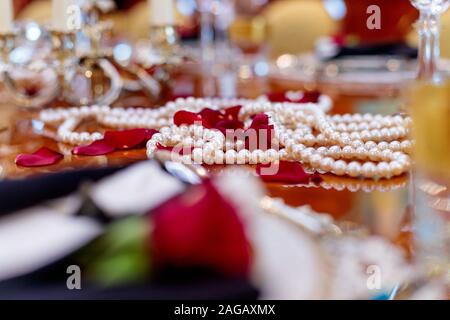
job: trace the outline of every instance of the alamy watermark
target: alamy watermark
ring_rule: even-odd
[[[66,285],[68,290],[81,290],[81,268],[76,265],[72,265],[67,268],[66,273],[69,275],[66,281]]]
[[[366,25],[369,30],[380,30],[381,28],[381,8],[377,5],[371,5],[367,7],[366,13],[370,15],[367,19]]]
[[[368,289],[371,290],[380,290],[382,287],[382,275],[381,268],[377,265],[369,265],[366,270],[366,273],[368,276],[366,283]]]

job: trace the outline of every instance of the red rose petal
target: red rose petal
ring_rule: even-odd
[[[113,131],[107,131],[104,136],[104,140],[107,145],[115,149],[129,149],[137,147],[145,143],[150,140],[153,135],[159,131],[152,129],[129,129],[131,130]]]
[[[233,130],[242,129],[244,128],[244,124],[242,121],[234,120],[222,120],[216,124],[215,128],[219,130],[225,135],[227,130]]]
[[[15,161],[16,165],[26,167],[36,167],[52,165],[60,161],[64,156],[57,152],[46,147],[43,147],[31,154],[20,154],[17,156]]]
[[[183,110],[182,110],[175,113],[174,118],[173,120],[175,125],[179,126],[184,125],[191,125],[197,122],[202,122],[202,117],[199,115],[195,113]]]
[[[302,98],[299,102],[302,103],[317,103],[321,94],[320,92],[316,91],[306,91],[308,92],[304,92],[304,94]]]
[[[251,256],[250,246],[245,234],[243,226],[234,208],[219,194],[210,181],[206,181],[204,184],[192,187],[184,194],[174,198],[153,211],[152,219],[154,230],[151,236],[152,258],[157,267],[173,266],[178,267],[206,267],[229,276],[247,276],[250,270]]]
[[[269,116],[264,113],[261,113],[254,116],[252,123],[250,127],[256,129],[262,126],[270,125],[269,124]]]
[[[219,111],[210,109],[211,108],[205,108],[199,113],[197,114],[201,117],[203,126],[208,129],[215,128],[216,124],[224,119],[224,115]]]
[[[266,94],[266,95],[269,101],[274,103],[279,102],[290,102],[290,101],[286,96],[285,92],[273,92]]]
[[[305,172],[302,166],[299,162],[281,161],[280,160],[278,169],[275,174],[271,174],[263,173],[264,169],[268,169],[272,164],[261,164],[257,165],[256,170],[257,173],[261,178],[264,182],[280,183],[285,184],[309,184],[310,182],[319,183],[323,180],[317,173],[309,174]]]
[[[272,148],[272,140],[274,136],[274,126],[269,124],[269,118],[266,114],[263,113],[255,115],[255,116],[249,129],[245,130],[247,134],[245,144],[247,150],[253,151],[257,149],[266,150]],[[249,134],[249,130],[254,130],[256,134]],[[256,141],[251,141],[251,138],[255,138],[256,136]]]
[[[346,38],[345,35],[341,34],[337,34],[331,37],[332,42],[340,47],[341,47],[345,46],[346,42]]]
[[[311,175],[311,182],[312,182],[317,185],[319,185],[323,182],[323,178],[322,177],[319,173],[315,172]]]
[[[228,120],[234,120],[238,121],[239,119],[239,115],[240,111],[242,108],[242,106],[238,105],[239,106],[235,106],[227,108],[224,111],[225,118]]]
[[[274,102],[282,102],[303,103],[317,103],[321,94],[320,92],[316,91],[305,91],[300,99],[296,100],[293,100],[288,97],[285,92],[276,92],[267,94],[269,101]]]
[[[98,140],[96,141],[95,141],[89,145],[75,147],[71,152],[75,155],[90,156],[96,156],[105,155],[115,151],[115,148],[107,144],[105,140]]]

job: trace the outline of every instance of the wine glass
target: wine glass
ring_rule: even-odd
[[[420,17],[418,25],[419,38],[419,69],[418,76],[419,80],[422,80],[434,82],[439,82],[440,78],[437,69],[437,65],[440,55],[439,39],[440,31],[440,15],[444,13],[450,6],[450,0],[411,0],[412,4],[420,11]]]

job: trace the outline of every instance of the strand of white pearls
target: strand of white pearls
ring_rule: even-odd
[[[335,182],[324,181],[320,183],[320,186],[314,183],[311,183],[306,185],[302,185],[302,187],[311,188],[321,188],[329,190],[333,189],[339,191],[348,190],[351,192],[355,192],[362,191],[366,193],[369,193],[374,191],[378,191],[382,192],[391,191],[403,188],[409,183],[405,180],[397,183],[387,184],[380,184],[380,182],[374,183],[374,180],[363,180],[361,181],[352,179],[357,183]],[[286,188],[290,188],[295,187],[287,185]],[[384,180],[387,181],[393,181],[391,180]]]
[[[240,119],[249,122],[252,115],[264,112],[269,114],[275,129],[275,137],[272,142],[281,147],[267,150],[246,150],[244,141],[229,139],[217,131],[206,129],[196,125],[179,127],[173,126],[164,128],[148,142],[147,153],[150,158],[156,152],[158,144],[173,146],[193,147],[191,155],[184,155],[181,161],[190,163],[209,164],[247,164],[268,163],[284,160],[299,161],[322,173],[332,173],[339,176],[347,175],[351,177],[380,178],[389,178],[403,174],[410,169],[411,161],[408,155],[413,143],[406,139],[412,122],[408,117],[394,116],[349,115],[339,116],[328,116],[320,110],[309,104],[292,106],[288,109],[281,104],[262,103],[256,106],[244,106],[241,110]],[[349,123],[345,130],[338,131],[334,128],[344,123]],[[211,138],[211,131],[217,133],[217,141],[212,145],[215,138]],[[366,138],[363,133],[369,128],[379,128],[370,130]],[[352,121],[363,125],[351,126]],[[203,134],[209,136],[205,140]],[[319,132],[316,136],[313,131]]]
[[[39,116],[44,123],[54,123],[63,121],[57,132],[58,140],[72,144],[85,144],[102,138],[102,133],[74,132],[81,120],[87,117],[94,117],[102,125],[115,128],[152,128],[159,129],[160,133],[154,135],[147,145],[147,155],[151,158],[158,148],[158,144],[190,148],[190,154],[182,157],[182,161],[210,164],[248,164],[269,163],[285,160],[299,161],[322,173],[329,172],[339,176],[346,175],[353,177],[384,178],[400,175],[408,171],[411,163],[408,153],[413,145],[407,138],[411,124],[411,118],[399,116],[390,116],[350,114],[329,116],[323,111],[331,108],[331,99],[326,96],[321,96],[318,104],[308,103],[270,103],[263,97],[256,100],[240,99],[209,99],[181,98],[160,108],[154,109],[132,108],[126,109],[103,106],[45,110]],[[218,110],[235,105],[242,105],[239,118],[249,124],[253,115],[261,113],[268,114],[275,129],[275,136],[272,142],[274,147],[268,150],[246,150],[244,141],[226,139],[221,132],[204,128],[198,125],[176,127],[173,123],[173,115],[180,110],[198,112],[205,107]]]
[[[49,124],[54,124],[62,122],[57,132],[57,139],[62,142],[74,145],[85,144],[104,138],[102,134],[98,132],[91,133],[87,132],[76,132],[75,129],[82,120],[86,118],[95,118],[98,123],[106,127],[123,129],[132,128],[141,128],[158,129],[173,124],[173,115],[180,110],[187,110],[193,112],[198,112],[205,108],[210,108],[216,110],[235,105],[241,105],[247,110],[253,113],[264,109],[264,106],[271,105],[266,96],[262,96],[255,100],[247,99],[197,98],[179,98],[172,102],[168,102],[165,106],[153,109],[143,108],[112,108],[108,106],[97,106],[99,105],[65,108],[50,109],[44,110],[40,113],[40,120]],[[322,95],[314,106],[324,112],[331,110],[332,102],[328,96]],[[294,108],[302,104],[286,102],[286,103],[279,104],[287,108]]]

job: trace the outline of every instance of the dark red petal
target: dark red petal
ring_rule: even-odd
[[[263,113],[261,113],[254,116],[251,126],[249,128],[258,129],[263,126],[269,125],[269,116]]]
[[[234,120],[238,121],[239,119],[239,115],[240,111],[242,108],[242,106],[238,105],[239,106],[235,106],[227,108],[224,110],[225,118],[228,120]]]
[[[311,182],[312,182],[317,185],[319,185],[323,182],[323,178],[322,177],[319,173],[315,172],[311,175]]]
[[[273,93],[269,93],[266,95],[269,101],[274,102],[290,102],[290,101],[286,96],[285,92],[271,92]]]
[[[278,92],[266,94],[270,102],[283,102],[304,103],[317,103],[321,94],[320,92],[316,91],[305,91],[300,99],[297,99],[293,100],[288,97],[285,92]]]
[[[210,181],[206,181],[201,185],[192,187],[184,194],[174,198],[153,211],[152,220],[154,228],[151,236],[152,258],[155,264],[159,268],[170,266],[191,268],[196,267],[206,267],[229,276],[247,276],[250,270],[251,257],[250,245],[246,237],[243,225],[235,209],[219,194]]]
[[[211,108],[204,108],[198,115],[201,117],[203,126],[210,129],[215,127],[217,123],[223,120],[224,119],[224,115],[219,111],[210,109]]]
[[[280,161],[277,169],[274,175],[272,170],[267,170],[275,164],[257,165],[256,170],[257,173],[261,178],[264,182],[269,182],[287,184],[309,184],[310,182],[319,183],[321,182],[321,177],[317,173],[311,174],[306,173],[303,168],[301,164],[298,162]],[[263,172],[265,168],[268,172]]]
[[[109,131],[105,133],[104,138],[105,143],[111,147],[115,149],[129,149],[140,146],[147,142],[153,135],[159,131],[152,129],[129,129],[131,130],[113,131]]]
[[[309,92],[304,92],[304,94],[300,101],[298,102],[303,103],[317,103],[321,94],[320,92],[316,91],[307,91]]]
[[[256,115],[253,119],[252,123],[249,129],[246,130],[246,142],[245,140],[246,149],[253,151],[257,149],[266,150],[272,148],[272,142],[274,135],[274,126],[269,124],[269,118],[266,114],[262,113]],[[251,130],[254,130],[253,134],[250,134]],[[256,137],[256,141],[252,141],[251,139],[255,139]]]
[[[95,141],[89,145],[80,146],[76,147],[72,150],[73,155],[92,156],[96,156],[105,155],[115,151],[115,148],[111,147],[110,145],[106,143],[106,141],[102,139],[103,140],[99,140]]]
[[[341,34],[337,34],[331,37],[332,42],[340,47],[341,47],[345,46],[346,42],[346,38],[345,35]]]
[[[219,130],[225,135],[226,135],[226,130],[233,130],[242,129],[244,128],[244,124],[242,121],[234,120],[222,120],[216,124],[215,128]]]
[[[20,154],[17,156],[15,161],[16,165],[26,167],[35,167],[46,166],[55,164],[61,160],[64,156],[57,152],[46,147],[43,147],[31,154]]]
[[[176,112],[173,119],[174,120],[174,124],[178,126],[185,125],[191,125],[197,122],[201,122],[203,118],[199,115],[195,113],[183,110],[180,111]]]

